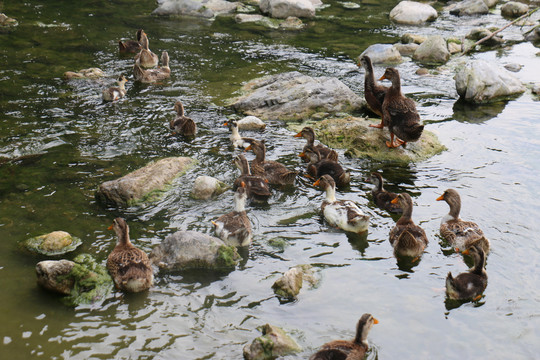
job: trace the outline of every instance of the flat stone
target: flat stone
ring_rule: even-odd
[[[429,21],[434,21],[438,16],[437,11],[430,5],[418,2],[412,1],[401,1],[391,10],[389,15],[391,20],[395,22],[400,24],[417,25],[423,24]]]
[[[405,44],[401,43],[398,43],[393,45],[399,52],[401,56],[412,56],[415,52],[419,45],[415,43],[409,43]]]

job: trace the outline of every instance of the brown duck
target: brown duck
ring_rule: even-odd
[[[135,80],[145,83],[152,83],[169,78],[171,71],[169,65],[169,57],[167,51],[162,51],[161,61],[162,65],[160,67],[153,69],[145,69],[136,61],[133,68],[134,76]]]
[[[250,244],[252,239],[252,231],[251,224],[245,210],[245,205],[247,197],[246,186],[243,182],[236,190],[234,197],[234,210],[221,216],[216,220],[212,222],[215,227],[215,231],[219,238],[228,244],[235,246],[246,246]]]
[[[362,315],[357,324],[356,335],[353,340],[338,340],[332,341],[321,346],[320,350],[311,356],[308,360],[363,360],[369,347],[367,340],[367,336],[373,325],[378,324],[378,320],[370,314],[367,313]]]
[[[177,113],[176,117],[170,121],[170,128],[174,134],[178,133],[187,136],[194,136],[197,131],[197,127],[195,122],[191,118],[184,116],[184,107],[181,101],[176,101],[174,108]]]
[[[307,140],[307,144],[304,147],[303,152],[299,156],[303,158],[302,154],[304,154],[307,147],[310,146],[315,148],[319,153],[322,159],[327,159],[335,161],[338,161],[338,153],[334,150],[331,149],[321,144],[314,145],[315,139],[315,134],[313,128],[309,127],[305,127],[298,133],[293,137],[303,137]],[[310,159],[304,159],[307,161]]]
[[[123,42],[120,39],[118,43],[120,53],[139,53],[142,48],[140,42],[143,30],[139,29],[136,34],[137,40],[138,41],[130,40]]]
[[[416,258],[420,256],[428,244],[428,239],[424,230],[413,222],[412,217],[413,204],[412,199],[407,193],[401,193],[391,202],[394,204],[399,204],[403,211],[402,215],[390,233],[389,238],[390,242],[394,249],[394,254],[397,255],[406,256]]]
[[[119,99],[125,96],[126,94],[125,83],[128,81],[126,77],[122,75],[117,79],[118,86],[116,87],[111,87],[103,90],[102,93],[102,97],[104,101],[114,101]]]
[[[149,49],[149,41],[147,35],[144,31],[141,31],[140,37],[139,41],[141,45],[141,49],[139,53],[135,57],[135,62],[143,68],[152,68],[157,66],[159,61],[158,56]]]
[[[416,109],[416,106],[413,100],[406,97],[401,93],[400,76],[398,71],[394,68],[387,68],[384,74],[379,80],[388,79],[392,84],[385,96],[382,106],[382,110],[383,122],[388,126],[390,133],[391,141],[386,143],[389,148],[394,148],[412,141],[417,141],[421,136],[424,126],[420,124],[420,117]],[[394,136],[399,137],[394,142]]]
[[[399,205],[391,202],[399,195],[395,193],[385,190],[383,186],[384,182],[382,177],[378,172],[373,172],[368,180],[375,186],[372,189],[372,194],[374,203],[380,208],[394,213],[401,213],[402,211]]]
[[[471,299],[475,301],[480,299],[484,290],[487,286],[487,273],[485,270],[485,254],[481,247],[476,244],[462,252],[466,255],[472,255],[474,260],[474,266],[467,272],[460,274],[454,278],[450,271],[448,274],[446,280],[446,291],[449,298],[457,300],[466,300]]]
[[[252,199],[257,202],[265,202],[271,197],[271,193],[268,185],[268,181],[261,177],[262,176],[252,175],[251,173],[248,161],[243,154],[240,154],[235,157],[234,162],[237,168],[241,171],[241,175],[236,179],[234,183],[233,188],[235,191],[243,183],[245,184],[248,197]]]
[[[345,171],[341,165],[337,162],[327,158],[323,159],[315,146],[306,145],[303,154],[308,158],[310,162],[307,167],[307,172],[312,179],[317,179],[326,174],[331,176],[334,180],[337,186],[341,187],[350,184],[350,171]]]
[[[369,56],[365,55],[360,58],[359,63],[365,70],[364,87],[364,96],[368,105],[373,112],[378,115],[382,117],[382,105],[386,94],[389,88],[381,85],[377,82],[374,73],[373,65]],[[383,128],[385,124],[383,118],[380,124],[376,125],[368,125],[371,127],[379,128]]]
[[[274,161],[265,161],[266,149],[264,141],[257,141],[259,140],[245,138],[250,144],[245,150],[252,150],[256,156],[251,165],[252,174],[260,176],[267,180],[270,185],[293,185],[298,172],[289,170],[281,163]]]
[[[153,274],[147,254],[143,251],[137,248],[130,242],[129,235],[129,228],[126,222],[123,218],[117,217],[113,222],[109,229],[114,229],[118,237],[118,243],[109,255],[107,259],[107,267],[117,289],[129,292],[138,292],[146,290],[152,286],[153,282]]]

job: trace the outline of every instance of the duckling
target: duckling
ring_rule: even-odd
[[[421,255],[428,243],[428,239],[424,230],[413,222],[412,218],[413,202],[409,194],[405,193],[401,193],[390,203],[395,204],[399,204],[403,211],[402,215],[390,233],[389,238],[391,245],[393,246],[395,255],[407,256],[417,258]]]
[[[120,53],[138,53],[142,48],[140,42],[143,30],[139,29],[136,34],[137,37],[137,41],[131,40],[125,41],[127,42],[122,42],[120,39],[118,43]]]
[[[307,140],[307,144],[304,147],[303,151],[299,156],[305,160],[305,161],[309,161],[309,159],[305,158],[302,154],[305,154],[305,150],[306,150],[308,146],[312,146],[319,152],[322,159],[327,159],[338,162],[338,153],[334,150],[331,149],[321,144],[314,145],[315,138],[315,134],[313,128],[309,127],[304,127],[301,131],[293,137],[303,137]]]
[[[345,171],[338,162],[327,159],[322,159],[318,150],[313,146],[307,145],[304,150],[303,154],[308,158],[310,162],[307,167],[307,172],[312,178],[317,179],[326,174],[331,176],[339,187],[345,186],[350,183],[350,171]]]
[[[250,244],[252,239],[252,231],[251,224],[245,210],[245,204],[247,197],[246,183],[242,182],[236,190],[234,197],[234,211],[232,211],[219,217],[217,220],[212,222],[215,227],[215,231],[219,238],[220,238],[227,243],[236,246],[246,246]]]
[[[324,216],[326,220],[330,225],[349,232],[360,233],[366,231],[368,227],[370,217],[362,212],[354,202],[350,200],[336,200],[335,193],[335,183],[330,175],[322,175],[312,186],[319,186],[326,191],[326,197],[323,201],[321,207]]]
[[[129,228],[126,222],[123,218],[119,217],[113,220],[113,224],[108,229],[114,229],[118,237],[118,243],[110,254],[107,259],[107,267],[113,279],[117,289],[129,292],[138,292],[146,290],[152,286],[153,282],[153,274],[148,256],[145,252],[137,248],[130,242],[129,235]]]
[[[360,58],[359,63],[365,70],[364,89],[364,96],[368,105],[373,112],[378,115],[382,117],[382,105],[386,94],[388,90],[388,87],[383,86],[377,83],[376,79],[375,79],[373,67],[371,59],[366,54]],[[384,126],[384,119],[382,119],[380,124],[376,125],[369,124],[369,126],[382,129]]]
[[[372,314],[364,313],[357,324],[355,339],[351,341],[343,340],[337,340],[329,342],[321,346],[321,349],[310,357],[309,360],[363,360],[369,347],[367,340],[367,336],[373,325],[378,324],[378,320],[371,315]]]
[[[141,46],[141,50],[135,57],[135,61],[140,67],[145,68],[153,68],[157,66],[159,61],[158,56],[149,49],[149,41],[147,35],[144,31],[141,31],[139,42]]]
[[[254,152],[256,157],[252,162],[251,166],[253,174],[260,176],[267,180],[272,185],[293,185],[298,172],[289,170],[281,163],[274,161],[265,161],[266,149],[264,141],[260,141],[253,139],[244,138],[251,144],[244,150],[250,150]]]
[[[174,108],[177,113],[176,117],[170,121],[170,129],[173,130],[173,134],[178,133],[187,136],[194,136],[197,131],[197,127],[195,122],[191,118],[184,116],[184,107],[181,101],[176,101]]]
[[[378,172],[373,172],[368,180],[375,186],[372,189],[372,194],[374,203],[380,208],[394,213],[401,213],[402,211],[398,204],[393,204],[392,201],[398,196],[396,193],[390,192],[384,189],[383,184],[384,182],[382,177]]]
[[[125,83],[129,80],[122,75],[117,79],[118,87],[111,87],[103,90],[102,93],[102,97],[104,101],[114,101],[119,99],[125,96],[126,94]]]
[[[245,149],[250,145],[239,133],[238,122],[235,120],[232,120],[228,121],[223,124],[224,126],[228,126],[230,131],[231,131],[230,139],[232,143],[235,148],[244,149]]]
[[[464,300],[471,299],[474,301],[479,300],[487,286],[487,273],[484,268],[485,266],[485,254],[482,248],[479,244],[475,244],[462,253],[466,255],[472,255],[474,260],[474,266],[467,272],[460,274],[454,278],[450,271],[448,274],[446,280],[446,291],[449,298],[456,300]]]
[[[478,244],[486,255],[490,250],[490,243],[480,228],[476,223],[469,221],[464,221],[459,217],[461,206],[460,194],[455,189],[447,189],[441,196],[436,199],[438,201],[444,200],[449,205],[450,209],[449,213],[442,218],[440,226],[440,235],[444,238],[458,251],[469,248],[474,244]]]
[[[234,163],[239,170],[240,168],[241,174],[235,181],[233,187],[234,191],[243,183],[245,184],[248,196],[250,198],[257,202],[265,202],[271,197],[271,193],[268,185],[268,181],[262,178],[261,176],[251,175],[249,164],[247,160],[243,154],[239,154],[234,158]]]
[[[387,68],[384,74],[379,80],[388,79],[393,83],[385,95],[382,105],[382,111],[383,121],[389,128],[391,139],[386,143],[389,148],[394,148],[412,141],[417,141],[420,137],[424,128],[420,123],[420,117],[416,109],[416,106],[413,100],[404,96],[401,92],[400,77],[398,70],[394,68]],[[394,143],[394,135],[399,138]]]
[[[146,70],[141,67],[136,61],[133,68],[135,80],[145,83],[153,83],[170,77],[171,71],[169,65],[169,57],[167,52],[163,51],[161,58],[162,65],[155,69],[150,69]]]

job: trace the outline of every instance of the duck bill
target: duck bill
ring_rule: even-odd
[[[382,77],[378,80],[381,81],[387,79],[384,74],[383,76],[380,76]]]
[[[393,204],[398,204],[398,197],[394,198],[391,202]]]
[[[444,199],[444,195],[439,196],[436,200],[437,201],[445,200]]]
[[[300,132],[295,135],[294,134],[295,139],[297,137],[302,137],[302,133]]]
[[[374,322],[374,324],[378,324],[379,322],[379,320],[375,318],[373,318]]]
[[[244,151],[248,151],[253,149],[252,148],[251,143],[249,146],[248,144],[248,148],[247,146]]]
[[[467,249],[463,251],[462,254],[465,255],[470,255],[470,253],[469,249]]]
[[[223,126],[228,126],[228,122],[224,122],[226,123],[223,123]]]
[[[302,158],[305,158],[306,156],[307,155],[303,152],[298,155],[298,156]]]
[[[313,186],[319,186],[320,184],[320,179],[318,179],[314,184],[313,182]]]
[[[111,230],[113,229],[113,225],[112,224],[106,229]]]

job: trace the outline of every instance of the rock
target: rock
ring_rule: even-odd
[[[500,0],[483,0],[487,7],[490,8],[494,7],[497,3]]]
[[[521,16],[525,14],[529,11],[529,6],[526,4],[519,2],[513,1],[509,1],[502,6],[500,10],[501,10],[501,15],[505,17],[512,18],[516,18]]]
[[[194,199],[203,200],[209,199],[214,196],[216,196],[226,191],[230,187],[226,184],[222,182],[215,178],[208,176],[200,176],[195,179],[194,185],[192,189],[191,195]]]
[[[341,5],[344,7],[342,8],[354,10],[354,9],[358,9],[362,6],[360,4],[353,2],[341,2]]]
[[[394,64],[401,63],[403,60],[399,52],[393,45],[389,44],[373,44],[366,49],[358,58],[358,62],[361,57],[365,55],[369,56],[373,64],[378,64],[382,63],[387,64]]]
[[[521,70],[522,66],[522,65],[514,63],[508,63],[510,64],[505,64],[504,67],[507,70],[513,72],[519,72]]]
[[[299,265],[292,268],[285,272],[283,276],[276,280],[272,286],[272,288],[277,295],[283,298],[288,299],[294,299],[299,293],[305,279],[314,286],[317,281],[314,276],[313,268],[309,265]]]
[[[479,103],[484,103],[505,98],[525,92],[525,87],[518,78],[499,66],[483,60],[473,60],[458,69],[455,78],[456,88],[458,93],[462,99],[468,102]]]
[[[540,25],[537,25],[532,31],[526,34],[525,39],[528,41],[535,42],[533,43],[540,42]]]
[[[450,14],[458,16],[486,14],[489,12],[489,8],[483,0],[466,0],[459,2],[450,6],[449,9]]]
[[[331,113],[344,112],[357,110],[365,106],[365,101],[339,80],[332,77],[320,77],[314,78],[295,71],[263,77],[250,81],[242,87],[243,95],[230,100],[230,105],[237,111],[244,114],[256,116],[265,119],[292,120],[292,121],[309,118],[311,114],[323,111]]]
[[[434,21],[438,16],[437,11],[431,6],[427,4],[411,1],[402,1],[391,10],[389,15],[391,20],[395,22],[400,24],[419,25],[429,21]]]
[[[101,69],[97,68],[89,68],[87,69],[82,69],[77,72],[68,71],[64,73],[64,78],[67,79],[95,79],[100,78],[105,76],[105,74]]]
[[[450,41],[447,41],[447,44],[448,50],[451,55],[454,54],[458,53],[462,51],[461,44],[459,43],[454,42]]]
[[[66,295],[62,300],[65,304],[70,306],[87,305],[96,305],[101,303],[111,292],[113,288],[113,282],[105,267],[96,263],[92,256],[87,254],[81,254],[72,261],[67,260],[49,261],[41,261],[36,266],[37,281],[39,285],[48,290]]]
[[[292,16],[300,18],[315,18],[315,7],[311,1],[307,0],[260,0],[260,8],[262,13],[267,14],[274,18],[278,18],[285,19],[288,17]]]
[[[419,46],[418,44],[414,43],[408,43],[406,44],[398,43],[393,45],[399,52],[401,56],[412,56],[416,50]]]
[[[240,3],[236,2],[231,2],[223,0],[204,0],[200,1],[196,0],[162,0],[158,2],[158,7],[151,13],[155,15],[181,15],[197,17],[210,18],[223,14],[230,14],[235,12]]]
[[[424,68],[420,68],[414,72],[418,75],[422,76],[426,75],[430,74],[429,73],[428,69]]]
[[[75,250],[82,243],[81,239],[72,236],[68,233],[64,231],[56,231],[28,239],[22,243],[25,248],[30,251],[36,253],[51,256],[64,254]]]
[[[108,181],[100,185],[95,196],[101,201],[119,206],[128,205],[133,205],[145,201],[151,201],[156,199],[170,182],[175,178],[183,174],[197,162],[187,157],[169,157],[150,163],[144,167],[115,180]]]
[[[317,133],[317,139],[329,147],[347,149],[345,154],[352,157],[361,158],[368,158],[377,161],[384,161],[388,160],[408,163],[422,161],[440,153],[447,148],[440,143],[434,134],[424,129],[421,138],[415,142],[408,143],[405,148],[388,149],[385,143],[390,138],[389,133],[386,129],[382,130],[369,127],[370,124],[380,123],[380,119],[369,121],[363,118],[348,117],[346,118],[334,118],[323,120],[322,122],[312,125]]]
[[[296,353],[302,350],[298,344],[280,328],[269,324],[266,324],[259,329],[263,335],[254,339],[251,345],[246,345],[243,350],[244,359],[249,360],[268,360]]]
[[[466,39],[471,40],[475,42],[484,38],[485,37],[489,36],[493,33],[491,31],[485,28],[474,28],[469,31],[469,32],[465,37]],[[505,41],[498,35],[496,35],[485,41],[480,45],[485,46],[496,46],[501,44]]]
[[[266,125],[262,120],[255,116],[247,116],[239,120],[237,120],[237,123],[239,130],[262,130],[266,128]]]
[[[402,44],[408,44],[412,43],[419,44],[423,43],[427,38],[425,36],[407,33],[405,34],[403,34],[400,40]]]
[[[540,95],[540,83],[534,83],[532,89],[532,93],[536,95]]]
[[[445,40],[442,36],[438,35],[434,35],[427,38],[427,40],[420,44],[418,48],[413,55],[413,59],[423,64],[443,64],[447,62],[450,56],[448,49],[447,44]]]
[[[302,21],[302,20],[297,17],[291,16],[290,16],[280,23],[279,28],[283,30],[299,30],[304,29],[305,25]]]
[[[9,17],[3,13],[0,13],[0,26],[5,27],[14,27],[18,25],[18,23],[16,19]]]
[[[221,239],[201,233],[193,231],[177,231],[169,236],[162,242],[153,249],[149,257],[151,262],[163,270],[206,269],[218,270],[227,269],[234,269],[237,264],[240,257],[235,247],[226,245]]]

